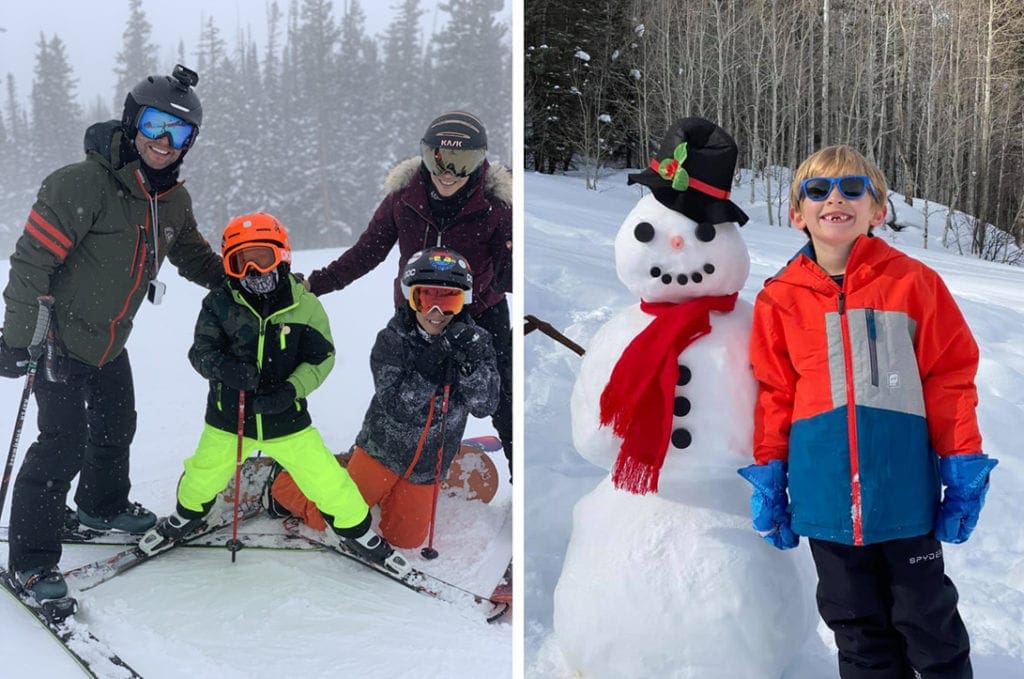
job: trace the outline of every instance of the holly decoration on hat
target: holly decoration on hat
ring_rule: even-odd
[[[671,181],[671,185],[674,190],[681,191],[687,190],[689,183],[689,177],[687,171],[681,167],[687,156],[687,143],[683,142],[675,147],[673,154],[673,158],[659,161],[655,159],[651,160],[650,167],[664,179]]]

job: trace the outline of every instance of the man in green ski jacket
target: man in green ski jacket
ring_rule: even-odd
[[[156,278],[162,263],[168,258],[183,277],[211,289],[225,280],[220,259],[198,231],[189,194],[177,177],[183,158],[196,139],[202,119],[201,104],[193,89],[198,81],[197,73],[178,65],[171,76],[148,76],[127,95],[121,120],[93,124],[85,133],[86,160],[58,169],[43,182],[10,261],[10,279],[3,293],[6,307],[0,349],[0,376],[19,377],[26,373],[28,348],[36,323],[40,295],[53,296],[52,337],[48,339],[45,362],[35,383],[39,436],[27,452],[14,485],[10,529],[9,565],[18,585],[38,602],[65,597],[68,590],[58,567],[61,554],[60,532],[67,519],[65,505],[71,482],[77,474],[77,521],[90,528],[141,533],[154,526],[156,515],[129,499],[129,449],[137,426],[132,371],[125,346],[135,315],[145,298],[158,305],[165,286]]]

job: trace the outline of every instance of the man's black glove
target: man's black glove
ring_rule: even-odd
[[[446,334],[436,336],[433,340],[418,356],[415,363],[415,369],[431,383],[439,384],[445,379],[450,358],[453,351],[453,346]]]
[[[286,382],[269,387],[259,389],[254,397],[252,408],[256,414],[278,414],[294,406],[296,391],[291,382]]]
[[[255,366],[232,358],[225,358],[215,372],[215,378],[226,386],[237,390],[252,391],[259,385],[259,373]]]
[[[17,378],[26,375],[28,367],[29,355],[27,348],[18,348],[10,347],[3,338],[0,338],[0,376],[12,378]]]
[[[471,374],[475,369],[477,364],[488,356],[491,343],[477,328],[460,322],[455,322],[450,325],[445,334],[448,338],[453,348],[452,356],[454,361],[458,363],[463,374]]]

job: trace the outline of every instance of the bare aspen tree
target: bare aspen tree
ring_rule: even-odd
[[[592,93],[603,92],[603,103],[574,107],[571,137],[578,146],[573,157],[577,167],[605,162],[645,165],[666,126],[679,117],[698,115],[713,119],[733,134],[740,147],[739,167],[753,170],[769,204],[769,223],[785,223],[787,175],[808,154],[831,143],[853,143],[881,166],[893,191],[906,198],[949,207],[941,238],[946,245],[985,257],[1004,257],[1010,250],[1007,238],[991,235],[993,223],[1020,241],[1024,233],[1024,17],[1019,0],[1007,3],[996,0],[725,0],[630,0],[622,26],[607,32],[622,54],[617,62],[598,56],[594,30],[577,40],[593,55],[586,82]],[[528,12],[528,19],[556,18],[555,7],[575,18],[604,5],[580,0],[542,0],[552,4],[552,12]],[[928,218],[922,240],[927,247],[938,235],[936,221]],[[595,123],[603,112],[615,110],[612,124]],[[591,130],[578,129],[575,120],[588,119]],[[965,220],[964,213],[978,217],[976,226]],[[566,21],[561,30],[582,32]],[[752,182],[750,200],[759,200]]]

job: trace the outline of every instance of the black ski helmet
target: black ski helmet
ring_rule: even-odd
[[[475,115],[462,111],[451,111],[435,118],[429,125],[420,143],[421,155],[425,166],[432,174],[439,175],[450,172],[458,176],[467,176],[477,169],[484,161],[487,151],[487,134],[483,124]]]
[[[438,247],[426,249],[413,254],[403,268],[401,284],[404,297],[408,300],[411,287],[415,285],[428,285],[457,288],[465,291],[465,304],[472,303],[473,278],[468,262],[458,253],[452,249]]]
[[[483,124],[476,116],[464,111],[452,111],[443,114],[431,121],[421,141],[429,147],[438,148],[487,149],[487,137],[486,130]]]
[[[198,82],[198,74],[178,63],[174,68],[170,76],[151,75],[138,83],[126,96],[122,116],[122,128],[129,139],[134,140],[138,130],[137,125],[140,112],[144,107],[151,107],[176,116],[196,127],[192,136],[183,147],[183,152],[193,144],[202,122],[202,105],[193,88]]]

